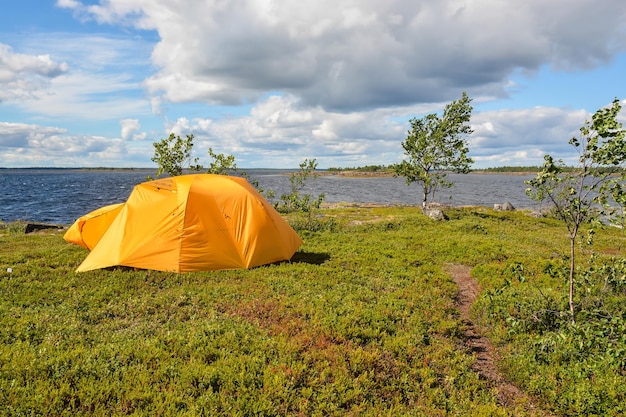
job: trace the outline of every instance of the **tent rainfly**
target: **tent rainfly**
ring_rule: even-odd
[[[83,246],[91,251],[78,268],[78,272],[120,265],[145,269],[180,272],[248,268],[290,259],[303,242],[297,234],[274,208],[244,178],[209,174],[193,174],[160,179],[143,183],[136,186],[125,203],[102,207],[77,219],[64,235],[64,240]]]

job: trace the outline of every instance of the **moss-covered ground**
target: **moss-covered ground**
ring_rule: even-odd
[[[464,324],[455,305],[457,287],[445,267],[451,263],[469,265],[481,291],[471,313],[474,320],[484,326],[501,359],[498,366],[504,376],[536,400],[542,410],[557,415],[623,415],[626,411],[626,326],[623,312],[626,278],[618,272],[623,235],[616,228],[599,231],[595,238],[596,257],[581,251],[579,317],[575,325],[565,319],[567,233],[555,220],[534,218],[523,212],[497,212],[484,208],[455,208],[447,210],[448,221],[435,222],[413,207],[337,208],[320,210],[314,219],[290,219],[306,242],[291,261],[245,270],[177,274],[124,268],[74,273],[87,251],[64,241],[61,233],[51,230],[25,235],[15,223],[0,228],[0,415],[62,415],[119,416],[123,415],[252,416],[520,416],[536,414],[523,405],[500,405],[493,385],[472,369],[474,354],[464,347]]]

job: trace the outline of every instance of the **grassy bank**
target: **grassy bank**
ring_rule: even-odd
[[[177,274],[119,268],[78,274],[73,271],[87,253],[84,249],[67,244],[59,233],[48,232],[25,235],[16,227],[0,229],[0,412],[8,415],[137,415],[344,416],[536,415],[523,404],[501,406],[491,383],[472,370],[474,355],[464,347],[464,325],[455,304],[457,289],[444,267],[451,263],[470,265],[482,289],[471,316],[485,327],[501,355],[500,367],[507,377],[536,398],[541,408],[557,415],[620,415],[626,411],[625,340],[618,327],[624,323],[621,307],[625,298],[622,287],[598,283],[606,292],[588,291],[610,324],[580,329],[578,340],[558,315],[566,309],[566,281],[560,272],[566,264],[567,237],[559,223],[516,212],[496,212],[483,208],[449,209],[447,222],[433,222],[413,207],[344,208],[323,209],[317,231],[300,231],[305,243],[292,261],[248,270]],[[596,234],[599,252],[615,254],[623,236],[613,228]]]

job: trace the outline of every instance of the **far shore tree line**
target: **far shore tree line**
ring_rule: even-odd
[[[395,163],[390,165],[369,165],[354,167],[330,167],[325,171],[330,172],[352,172],[375,173],[386,173],[393,174],[395,169]],[[475,172],[482,173],[480,172],[499,173],[534,173],[538,172],[543,168],[538,165],[536,166],[504,166],[481,168],[470,168],[470,172]],[[567,167],[564,169],[568,169],[572,170],[576,168],[572,167]]]

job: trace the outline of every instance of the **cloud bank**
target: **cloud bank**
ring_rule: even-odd
[[[63,59],[63,44],[68,51],[71,40],[60,38],[49,54],[16,54],[9,45],[0,45],[0,72],[0,100],[30,99],[14,105],[26,112],[65,118],[68,110],[81,117],[113,121],[118,133],[91,137],[60,133],[69,149],[83,149],[85,161],[101,164],[81,142],[111,146],[111,155],[124,154],[124,145],[136,151],[130,159],[111,160],[115,165],[150,164],[151,142],[172,133],[194,133],[200,155],[209,148],[236,155],[239,166],[295,167],[303,157],[317,157],[323,167],[395,163],[402,157],[400,142],[405,138],[408,118],[438,111],[466,90],[477,106],[471,121],[476,133],[469,139],[472,157],[482,166],[540,164],[546,152],[570,156],[567,141],[596,108],[534,106],[522,108],[510,105],[521,88],[512,77],[531,77],[542,72],[586,72],[607,65],[626,52],[626,4],[621,0],[590,0],[503,2],[495,0],[389,0],[320,0],[312,3],[283,0],[208,0],[181,3],[175,0],[103,0],[94,5],[75,0],[59,0],[56,5],[79,20],[119,31],[115,36],[93,36],[79,57]],[[33,146],[27,135],[19,142],[0,132],[0,149],[27,149],[45,161],[58,161],[43,147]],[[141,33],[157,33],[145,63],[119,51],[146,50],[134,39]],[[147,114],[159,120],[162,126],[141,130],[150,124]],[[47,129],[32,123],[32,132]],[[100,100],[102,93],[119,92]],[[129,72],[141,67],[143,73]],[[131,90],[133,97],[121,95]],[[501,103],[498,109],[488,103]],[[613,96],[604,98],[607,105]]]

